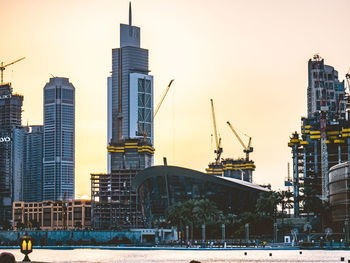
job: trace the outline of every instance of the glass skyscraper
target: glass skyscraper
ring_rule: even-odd
[[[118,147],[130,139],[137,139],[153,146],[153,76],[149,75],[148,60],[148,50],[140,47],[140,28],[132,25],[131,5],[129,5],[129,24],[120,24],[120,48],[114,48],[112,51],[112,76],[108,78],[108,145]],[[117,152],[110,148],[108,155],[108,172],[124,167],[127,168],[144,168],[153,165],[153,151],[150,155],[141,153],[141,151],[136,152],[137,158],[142,160],[135,165],[134,156],[130,158],[124,154],[122,159],[119,151]]]
[[[44,86],[44,132],[43,155],[43,200],[55,200],[74,199],[75,171],[75,87],[70,83],[68,78],[54,77]]]
[[[21,150],[23,146],[23,134],[21,128],[21,117],[23,100],[23,96],[14,93],[10,83],[0,84],[0,226],[5,228],[12,216],[12,202],[18,200],[22,197],[22,175],[21,171],[22,159],[23,154],[22,154]]]
[[[36,125],[34,126],[25,127],[26,131],[24,144],[24,166],[23,189],[23,201],[28,202],[42,202],[42,194],[43,172],[43,125]]]

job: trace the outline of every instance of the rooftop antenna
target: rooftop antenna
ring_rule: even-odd
[[[132,15],[131,2],[129,2],[129,26],[132,26]]]

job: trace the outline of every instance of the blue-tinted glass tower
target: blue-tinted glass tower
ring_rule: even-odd
[[[23,151],[24,149],[24,167],[23,190],[23,200],[26,202],[42,202],[42,194],[43,172],[43,125],[36,125],[34,126],[25,127],[26,130]]]
[[[148,60],[148,50],[140,47],[140,28],[132,25],[131,3],[129,6],[129,24],[120,24],[120,48],[116,48],[112,50],[112,75],[108,79],[108,145],[110,146],[108,156],[108,172],[119,169],[126,168],[144,168],[153,165],[153,76],[149,75]],[[135,154],[127,154],[121,151],[121,147],[128,146],[131,142],[125,142],[130,139],[139,142]],[[142,151],[145,143],[149,146],[149,151]]]
[[[43,155],[43,200],[53,200],[74,199],[75,174],[74,170],[75,166],[75,87],[70,83],[68,78],[54,77],[44,86],[44,132]]]

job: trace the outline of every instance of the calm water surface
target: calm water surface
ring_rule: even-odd
[[[344,262],[350,261],[350,251],[340,251],[302,250],[301,256],[298,250],[227,250],[223,251],[211,250],[159,250],[112,250],[90,249],[59,250],[43,249],[35,249],[29,256],[32,261],[51,262],[128,262],[132,263],[147,262],[188,262],[195,260],[202,262],[282,262],[341,262],[341,257],[344,257]],[[1,252],[6,251],[13,253],[18,261],[22,260],[24,257],[18,250],[10,249],[0,250]],[[244,251],[249,254],[244,255]],[[272,256],[268,255],[272,252]]]

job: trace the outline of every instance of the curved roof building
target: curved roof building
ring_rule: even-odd
[[[344,225],[345,220],[349,218],[350,213],[350,209],[349,205],[350,201],[350,186],[349,188],[350,175],[349,162],[344,162],[331,167],[329,171],[329,200],[331,208],[332,214],[332,220],[334,225],[337,230],[341,230]]]
[[[148,218],[148,222],[152,222],[154,218],[164,218],[168,207],[177,202],[183,202],[192,199],[202,199],[206,198],[216,203],[218,209],[225,213],[232,213],[237,214],[248,211],[254,211],[257,200],[261,192],[269,191],[268,189],[248,182],[232,178],[212,175],[185,168],[173,166],[153,166],[139,172],[134,179],[133,183],[133,187],[138,190],[140,201],[144,215]]]

